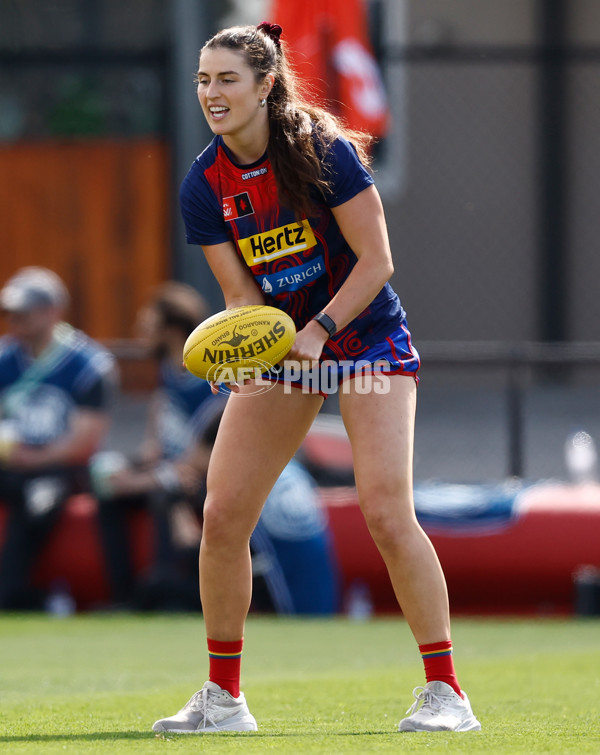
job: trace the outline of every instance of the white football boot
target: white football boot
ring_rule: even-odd
[[[481,729],[481,725],[474,715],[466,693],[462,691],[462,697],[457,694],[450,685],[440,681],[428,682],[425,687],[416,687],[413,691],[415,701],[407,712],[409,716],[400,721],[398,728],[399,732],[420,732],[453,731],[457,732],[476,731]]]
[[[207,681],[201,690],[194,694],[182,709],[176,715],[166,718],[157,720],[151,729],[157,733],[169,732],[173,733],[200,734],[224,731],[256,731],[258,727],[255,719],[249,711],[243,692],[236,698],[213,682]]]

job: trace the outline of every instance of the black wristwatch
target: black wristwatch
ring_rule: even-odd
[[[337,326],[335,322],[330,316],[323,312],[320,312],[311,319],[316,320],[328,333],[330,338],[334,335],[337,329]]]

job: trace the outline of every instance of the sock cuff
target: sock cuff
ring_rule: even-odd
[[[232,659],[241,657],[243,646],[243,639],[232,641],[220,641],[207,638],[207,645],[209,657],[217,658]]]
[[[449,639],[448,641],[442,641],[442,642],[419,645],[419,650],[423,658],[439,657],[452,655],[452,643]]]

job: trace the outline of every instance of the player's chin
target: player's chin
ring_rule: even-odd
[[[207,122],[213,134],[218,135],[225,136],[229,134],[232,128],[224,121],[216,120],[209,115],[207,118]]]
[[[215,135],[224,135],[223,130],[218,128],[210,119],[207,119],[211,132]]]

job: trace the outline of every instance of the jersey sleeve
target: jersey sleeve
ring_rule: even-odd
[[[192,166],[181,186],[180,193],[180,205],[186,231],[186,239],[188,244],[209,245],[219,244],[231,240],[223,216],[222,209],[212,188],[203,173],[202,164],[197,160]]]
[[[330,190],[325,193],[324,198],[328,207],[336,207],[351,199],[366,188],[374,183],[373,178],[361,162],[353,145],[343,137],[338,137],[324,157],[325,171],[331,183]]]
[[[99,377],[96,381],[75,395],[74,398],[75,404],[80,408],[98,411],[106,411],[110,409],[115,398],[116,387],[113,380],[106,375]]]
[[[9,336],[0,337],[0,391],[1,391],[8,386],[16,379],[15,370],[12,365],[15,360],[11,357],[14,350],[14,345],[12,344]]]
[[[76,407],[100,411],[107,411],[112,405],[116,394],[118,379],[118,374],[115,360],[113,355],[103,349],[97,349],[91,346],[81,361],[81,368],[73,384],[72,397]]]

